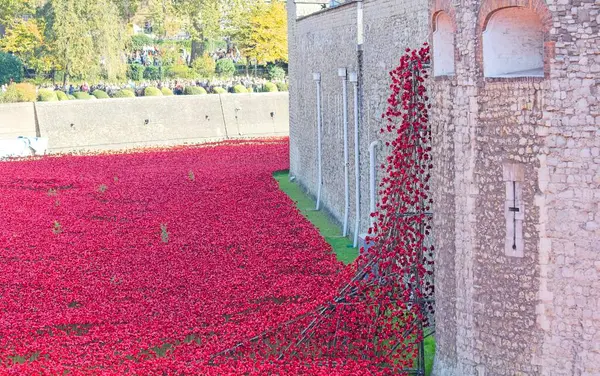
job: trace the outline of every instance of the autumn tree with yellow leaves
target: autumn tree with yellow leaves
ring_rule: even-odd
[[[262,2],[256,2],[253,7],[249,10],[247,17],[247,22],[241,27],[236,39],[243,55],[247,58],[261,64],[280,62],[288,62],[287,25],[287,16],[285,4],[279,1],[273,1],[269,4]]]

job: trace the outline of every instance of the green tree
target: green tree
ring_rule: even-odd
[[[223,32],[224,36],[234,43],[239,44],[243,36],[250,15],[252,11],[261,0],[222,0],[223,28]]]
[[[43,34],[44,30],[44,26],[43,22],[37,19],[30,19],[26,21],[21,20],[6,31],[6,35],[0,40],[0,48],[4,51],[12,53],[20,58],[27,67],[43,71],[47,71],[52,67],[47,55],[48,51]]]
[[[36,0],[0,0],[0,25],[4,26],[8,29],[21,20],[23,16],[28,15],[32,15],[35,10]]]
[[[118,10],[120,16],[123,21],[130,23],[132,19],[135,15],[139,9],[141,4],[141,0],[112,0],[116,6]]]
[[[22,63],[19,58],[11,54],[0,52],[0,86],[8,83],[12,80],[19,83],[22,79],[23,73],[23,67]]]
[[[222,36],[221,25],[222,18],[221,11],[221,2],[224,0],[178,0],[175,9],[183,21],[183,28],[191,35],[192,43],[191,60],[193,61],[197,57],[203,55],[203,47],[205,39],[215,39]]]
[[[145,34],[136,34],[138,35],[133,35],[131,38],[131,43],[130,43],[132,51],[141,50],[146,46],[150,46],[154,45],[154,40]]]
[[[63,83],[64,85],[70,76],[76,76],[84,78],[93,78],[101,75],[111,80],[124,76],[126,67],[123,55],[127,39],[123,25],[119,20],[118,10],[115,4],[109,0],[49,0],[45,8],[47,24],[46,29],[46,39],[51,48],[52,57],[57,68],[65,72]]]
[[[236,70],[234,62],[230,59],[221,59],[216,62],[216,66],[215,70],[218,75],[224,77],[232,77],[235,73]]]
[[[288,58],[287,31],[287,15],[284,2],[273,1],[269,4],[259,2],[255,4],[249,12],[247,17],[248,21],[239,31],[238,38],[244,56],[261,64],[280,61],[287,62]]]
[[[149,0],[149,4],[148,6],[150,13],[150,20],[152,25],[153,33],[154,34],[162,38],[173,35],[181,29],[182,25],[181,21],[177,18],[177,10],[176,6],[181,0]]]

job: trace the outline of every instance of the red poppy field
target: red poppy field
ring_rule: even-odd
[[[133,374],[224,374],[228,373],[208,364],[211,355],[312,309],[330,299],[353,272],[337,261],[328,245],[279,188],[271,173],[288,168],[288,140],[271,140],[262,142],[238,143],[113,155],[48,157],[36,160],[0,162],[0,334],[0,374]]]

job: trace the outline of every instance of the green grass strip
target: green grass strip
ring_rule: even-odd
[[[307,218],[319,231],[328,244],[330,244],[338,260],[346,264],[352,263],[358,256],[358,249],[353,247],[353,241],[348,237],[342,237],[341,229],[330,218],[323,210],[315,211],[316,204],[315,201],[303,191],[301,187],[296,183],[289,181],[289,171],[280,171],[273,174],[274,178],[279,184],[280,189],[290,197],[295,202],[297,207],[305,218]]]
[[[340,228],[323,210],[315,211],[316,203],[310,196],[306,194],[298,184],[289,180],[289,171],[279,171],[272,174],[278,183],[281,190],[285,193],[293,200],[303,216],[309,220],[320,232],[321,235],[332,248],[338,260],[346,264],[352,263],[358,256],[358,249],[354,248],[352,240],[348,237],[342,237]],[[425,352],[425,363],[426,375],[429,376],[432,370],[436,345],[434,335],[426,338],[424,342]]]
[[[435,338],[433,335],[428,337],[424,340],[425,363],[425,372],[426,376],[432,375],[431,374],[433,366],[436,346]]]

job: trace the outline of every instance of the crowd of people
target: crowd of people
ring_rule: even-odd
[[[86,92],[91,94],[96,90],[101,90],[112,96],[117,92],[123,89],[129,89],[134,91],[136,95],[141,96],[147,87],[168,88],[176,95],[183,95],[185,87],[192,86],[201,87],[210,92],[216,87],[221,87],[229,92],[233,92],[233,87],[240,84],[247,88],[252,88],[254,92],[259,92],[268,80],[262,78],[250,77],[239,77],[234,79],[191,80],[179,79],[156,81],[130,82],[117,84],[100,82],[96,84],[90,85],[86,82],[79,85],[68,84],[65,88],[61,85],[44,85],[40,87],[64,92],[71,95],[75,92]]]
[[[141,50],[136,51],[131,54],[128,58],[128,64],[139,64],[145,66],[162,66],[162,55],[158,48],[154,46],[151,47],[147,47]],[[187,63],[189,64],[189,55],[185,53],[185,50],[183,50],[181,58]]]
[[[128,55],[127,60],[129,64],[139,64],[145,66],[163,66],[163,52],[156,46],[147,46],[142,49],[134,51]],[[240,62],[242,58],[241,54],[236,47],[225,48],[217,49],[211,53],[207,54],[214,60],[217,61],[223,59],[229,59],[236,63]],[[179,63],[189,65],[191,57],[190,53],[182,47],[179,52]]]
[[[236,47],[230,47],[232,48],[224,49],[218,49],[209,55],[210,56],[216,61],[220,60],[221,59],[231,59],[234,63],[238,63],[242,58],[242,57],[239,51]]]

